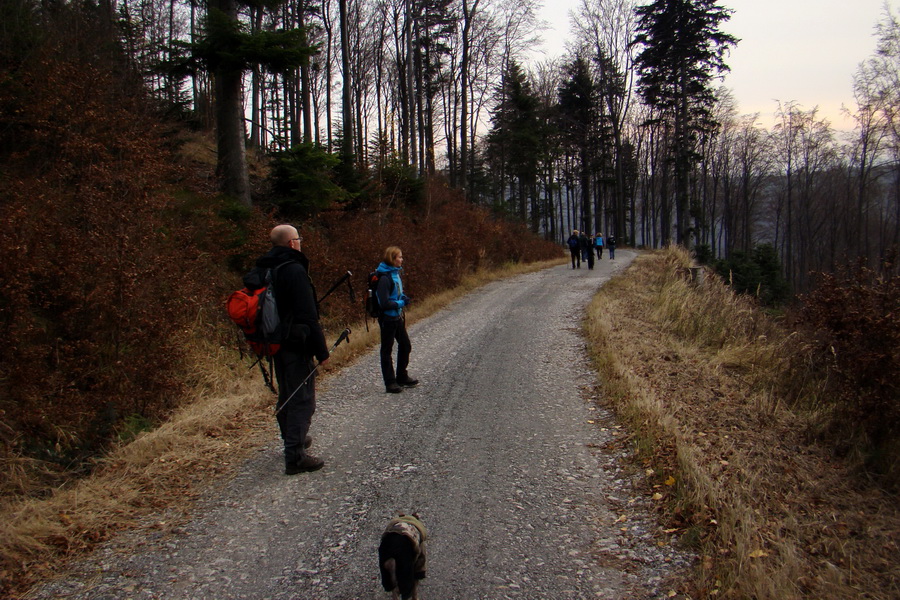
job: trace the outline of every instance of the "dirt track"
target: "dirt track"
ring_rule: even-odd
[[[55,582],[33,592],[28,598],[210,598],[336,600],[386,598],[377,578],[376,549],[381,531],[394,512],[418,512],[429,528],[429,572],[420,589],[424,600],[525,598],[570,600],[586,598],[629,599],[667,597],[669,576],[677,576],[691,560],[675,548],[655,524],[647,497],[633,483],[613,417],[596,404],[596,385],[578,329],[583,309],[599,286],[634,257],[629,251],[618,251],[618,261],[599,260],[594,271],[564,266],[488,285],[409,329],[414,348],[410,372],[423,383],[396,396],[383,393],[375,351],[331,378],[319,391],[319,408],[313,422],[314,452],[327,460],[322,472],[285,477],[274,420],[269,444],[201,502],[192,520],[171,532],[123,534]]]

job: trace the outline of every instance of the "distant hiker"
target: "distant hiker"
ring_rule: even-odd
[[[581,254],[581,258],[582,262],[588,261],[588,255],[592,253],[591,243],[585,231],[582,231],[579,236],[579,242]]]
[[[610,235],[606,241],[606,245],[608,249],[609,253],[609,260],[615,260],[616,239],[614,236]]]
[[[593,249],[591,245],[593,244],[593,238],[588,238],[588,247],[586,253],[586,258],[589,271],[594,269],[595,261]]]
[[[255,262],[258,268],[267,269],[282,265],[276,273],[274,282],[276,303],[281,321],[287,324],[293,333],[282,345],[273,358],[278,388],[278,411],[277,419],[284,445],[285,475],[318,470],[324,465],[324,460],[305,452],[311,441],[308,432],[316,407],[315,392],[314,356],[322,365],[329,359],[329,352],[319,319],[315,290],[308,273],[309,261],[301,251],[302,238],[294,226],[283,223],[272,229],[270,236],[273,248]]]
[[[567,241],[571,256],[572,264],[572,268],[580,268],[581,258],[581,254],[579,236],[578,230],[574,230]]]
[[[598,232],[594,239],[594,245],[596,253],[598,259],[602,259],[602,255],[604,244],[604,239],[602,233]]]
[[[380,275],[377,290],[377,298],[381,311],[379,322],[381,333],[381,349],[380,354],[383,379],[387,393],[400,393],[403,387],[412,387],[418,384],[418,380],[411,377],[408,372],[408,367],[411,350],[411,343],[406,329],[404,309],[409,305],[410,299],[404,293],[400,273],[404,259],[400,248],[392,246],[385,249],[384,260],[375,271]],[[393,364],[393,346],[396,339],[398,350],[396,373]]]

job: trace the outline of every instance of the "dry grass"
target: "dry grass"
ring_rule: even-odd
[[[833,459],[826,450],[809,441],[809,428],[816,415],[788,411],[785,393],[815,398],[815,381],[803,381],[801,386],[785,380],[789,358],[805,351],[795,339],[715,279],[693,286],[683,275],[691,259],[681,250],[672,249],[639,257],[626,274],[604,287],[591,306],[586,326],[600,371],[606,398],[631,425],[647,462],[659,477],[652,489],[666,496],[670,524],[683,530],[682,540],[696,540],[701,556],[691,597],[778,599],[808,598],[832,599],[900,597],[900,568],[896,559],[900,519],[895,500],[855,479],[849,466]]]
[[[233,354],[220,348],[210,348],[205,361],[199,366],[207,375],[195,399],[189,401],[158,429],[142,434],[129,444],[118,447],[98,463],[92,474],[60,487],[47,497],[10,500],[0,507],[0,556],[2,568],[0,591],[11,596],[20,593],[33,583],[57,571],[64,560],[88,549],[117,530],[138,525],[145,516],[165,508],[183,506],[201,490],[203,484],[230,471],[230,463],[239,460],[265,425],[270,399],[257,380],[236,363]]]
[[[65,561],[91,549],[96,543],[127,527],[173,527],[179,515],[186,515],[192,501],[208,485],[234,472],[233,465],[238,464],[259,444],[262,436],[271,435],[273,395],[265,389],[257,370],[247,371],[248,362],[241,362],[233,349],[206,345],[188,370],[195,374],[194,394],[165,424],[112,451],[89,476],[62,486],[47,497],[17,499],[0,505],[0,597],[17,597],[33,584],[59,571]],[[560,261],[507,266],[493,271],[482,271],[466,277],[459,287],[425,299],[409,312],[410,323],[428,316],[469,291],[494,280],[544,268]],[[323,371],[329,373],[354,360],[379,341],[377,324],[367,332],[364,323],[353,324],[349,343],[337,350]],[[9,457],[0,464],[5,482],[17,477],[17,489],[29,490],[24,457]],[[148,517],[167,510],[166,524]]]

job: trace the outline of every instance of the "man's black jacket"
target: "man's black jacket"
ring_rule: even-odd
[[[319,320],[315,288],[308,274],[309,262],[306,256],[301,252],[288,247],[276,246],[257,260],[256,266],[261,269],[272,268],[284,264],[277,272],[275,280],[275,296],[281,322],[295,325],[306,325],[309,329],[309,333],[305,341],[288,341],[282,345],[284,349],[296,352],[302,352],[314,356],[320,362],[330,358],[327,344]]]

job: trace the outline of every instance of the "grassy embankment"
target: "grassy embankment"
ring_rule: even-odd
[[[640,256],[625,274],[604,287],[592,302],[585,325],[607,400],[630,428],[634,444],[650,475],[651,493],[659,494],[665,529],[678,529],[677,539],[698,550],[700,557],[693,588],[687,591],[694,598],[814,599],[900,598],[900,563],[897,559],[900,519],[896,498],[861,480],[854,464],[835,458],[827,444],[814,440],[826,408],[818,399],[824,383],[796,369],[807,348],[800,339],[710,275],[700,285],[689,282],[690,256],[681,250],[671,249]]]

